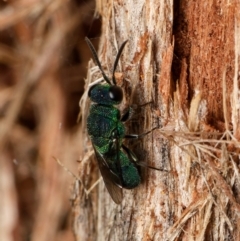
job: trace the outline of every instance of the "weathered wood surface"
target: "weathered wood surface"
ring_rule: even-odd
[[[170,1],[103,1],[97,2],[97,12],[102,16],[102,35],[100,40],[99,57],[106,70],[111,70],[118,48],[124,40],[128,39],[118,70],[123,74],[123,79],[119,78],[119,83],[125,90],[124,104],[143,104],[152,100],[153,103],[140,111],[132,122],[128,123],[129,133],[141,133],[151,129],[159,122],[160,128],[140,141],[128,143],[139,158],[150,165],[168,170],[168,172],[159,172],[148,169],[142,170],[143,183],[132,191],[124,190],[124,201],[118,206],[111,200],[102,181],[87,197],[81,184],[75,191],[76,196],[73,201],[74,217],[74,230],[77,240],[224,240],[239,240],[239,214],[240,210],[239,189],[239,154],[240,124],[239,69],[240,39],[240,4],[236,1],[223,1],[219,2],[209,1],[181,1],[181,5]],[[90,104],[86,97],[81,101],[83,126],[83,160],[79,166],[81,179],[88,188],[97,180],[97,168],[85,128],[86,114]],[[90,63],[86,86],[101,76],[97,73],[92,74],[94,64]],[[225,132],[223,139],[219,140]]]

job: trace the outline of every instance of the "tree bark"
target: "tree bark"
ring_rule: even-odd
[[[111,199],[102,181],[87,196],[84,188],[88,189],[98,179],[96,162],[86,130],[86,118],[90,104],[87,94],[87,88],[90,83],[101,77],[100,73],[93,68],[94,64],[90,61],[86,87],[86,92],[81,101],[83,153],[79,167],[80,187],[76,181],[73,203],[74,219],[74,230],[77,240],[227,240],[240,240],[239,229],[239,163],[240,116],[239,77],[240,34],[240,4],[236,1],[231,2],[225,1],[216,2],[183,1],[179,3],[171,1],[110,1],[106,0],[97,2],[97,12],[102,16],[102,34],[100,40],[99,57],[104,68],[110,77],[116,54],[123,41],[128,40],[119,64],[118,70],[124,78],[118,78],[118,84],[123,87],[125,95],[123,104],[120,109],[132,104],[141,105],[149,102],[153,103],[142,108],[134,119],[127,124],[128,133],[144,133],[159,124],[159,128],[140,140],[127,143],[141,161],[145,161],[148,165],[167,170],[163,172],[142,168],[142,184],[133,190],[123,190],[124,198],[121,205],[116,205]]]

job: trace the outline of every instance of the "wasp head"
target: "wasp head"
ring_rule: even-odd
[[[99,104],[110,105],[115,105],[120,104],[123,98],[123,91],[121,87],[117,86],[117,85],[114,74],[119,60],[125,45],[126,45],[127,41],[123,42],[117,54],[113,67],[112,77],[111,80],[107,77],[102,67],[97,55],[96,51],[94,47],[88,38],[86,37],[85,39],[93,55],[94,59],[98,66],[102,74],[103,78],[107,83],[108,84],[96,84],[92,86],[89,90],[88,95],[92,101]]]
[[[123,98],[123,92],[122,88],[116,85],[102,84],[95,84],[97,85],[93,85],[89,90],[88,95],[91,100],[92,101],[99,104],[108,105],[115,105],[120,104]]]

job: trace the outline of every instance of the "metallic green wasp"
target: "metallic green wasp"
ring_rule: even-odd
[[[96,51],[88,38],[85,39],[99,68],[106,83],[99,83],[90,87],[88,94],[89,97],[92,102],[87,120],[87,130],[93,145],[101,174],[107,189],[113,200],[117,204],[121,203],[123,197],[122,194],[122,188],[132,189],[138,186],[141,181],[140,175],[137,166],[139,163],[134,153],[122,143],[124,138],[138,138],[149,133],[150,131],[141,135],[126,135],[124,123],[128,118],[129,114],[127,111],[122,117],[120,111],[115,106],[121,103],[123,99],[123,91],[121,87],[117,86],[115,77],[114,75],[121,55],[125,45],[126,45],[127,41],[123,42],[118,52],[113,67],[111,81],[106,75],[98,58]]]

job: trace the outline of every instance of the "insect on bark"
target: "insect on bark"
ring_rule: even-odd
[[[113,67],[111,79],[104,72],[95,49],[89,39],[86,37],[85,39],[93,55],[93,57],[101,72],[104,80],[107,83],[98,83],[91,86],[88,92],[88,96],[92,102],[87,119],[87,130],[95,152],[100,171],[107,189],[114,202],[120,204],[123,198],[122,188],[128,189],[132,189],[136,187],[140,184],[141,180],[140,174],[137,165],[142,165],[142,163],[138,161],[134,153],[126,146],[122,143],[124,138],[137,138],[142,137],[156,129],[155,127],[152,130],[140,135],[125,135],[125,129],[124,122],[128,119],[129,113],[125,113],[122,117],[120,111],[116,106],[122,102],[123,98],[123,91],[121,87],[117,85],[116,80],[114,75],[121,55],[127,41],[123,42],[117,54]],[[150,167],[151,168],[159,170],[158,168]]]

